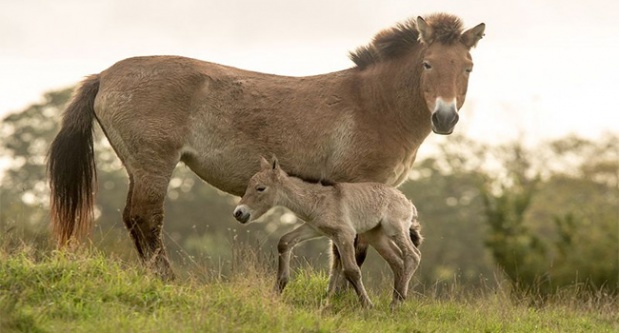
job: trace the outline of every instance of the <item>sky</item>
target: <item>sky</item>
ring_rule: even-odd
[[[324,0],[302,1],[280,0],[230,0],[220,1],[204,0],[146,1],[124,0],[2,0],[0,15],[0,117],[39,102],[43,92],[73,86],[86,75],[100,72],[117,61],[131,56],[163,54],[181,55],[267,73],[300,76],[324,73],[352,67],[348,52],[368,43],[377,32],[409,18],[441,11],[459,15],[468,28],[486,22],[486,35],[472,51],[475,68],[470,80],[469,91],[456,131],[472,138],[491,143],[519,139],[533,143],[575,134],[594,139],[606,132],[619,133],[619,115],[611,103],[618,91],[619,57],[619,1],[594,0],[582,1],[567,0],[505,1],[484,0],[470,1],[429,0],[406,1],[384,0]]]

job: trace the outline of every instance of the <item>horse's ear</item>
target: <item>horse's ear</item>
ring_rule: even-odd
[[[271,167],[271,163],[266,159],[262,156],[260,158],[261,171],[262,170],[270,169]]]
[[[481,22],[481,24],[469,29],[462,33],[461,38],[461,42],[466,46],[469,48],[475,47],[477,43],[484,35],[485,28],[485,24]]]
[[[418,16],[416,21],[417,25],[417,29],[419,32],[419,40],[423,43],[427,45],[430,45],[433,41],[433,30],[426,22],[421,16]]]

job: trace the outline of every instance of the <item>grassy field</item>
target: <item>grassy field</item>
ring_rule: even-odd
[[[564,295],[542,307],[529,307],[526,300],[516,301],[504,293],[496,291],[465,295],[461,293],[448,298],[429,295],[415,295],[396,311],[389,311],[390,294],[386,285],[381,292],[369,290],[376,307],[369,310],[360,309],[352,292],[334,299],[326,306],[324,297],[327,281],[326,274],[306,269],[296,271],[291,282],[280,298],[271,292],[274,272],[266,271],[251,253],[245,254],[230,276],[223,277],[216,274],[187,274],[170,283],[165,283],[146,274],[141,267],[98,253],[71,254],[61,253],[41,254],[24,246],[18,251],[0,251],[0,332],[297,332],[619,332],[619,317],[616,298],[602,297],[584,302],[574,296]]]

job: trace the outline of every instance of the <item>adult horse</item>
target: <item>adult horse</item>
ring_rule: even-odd
[[[446,14],[436,14],[424,18],[411,19],[377,34],[369,45],[359,48],[350,55],[356,66],[342,71],[307,77],[288,77],[253,72],[193,59],[173,56],[136,57],[123,60],[109,68],[84,80],[64,113],[61,130],[51,145],[48,164],[50,178],[52,227],[61,246],[89,230],[93,213],[93,192],[96,180],[92,134],[94,119],[98,122],[128,172],[129,188],[123,220],[143,261],[163,277],[173,276],[162,240],[163,205],[172,170],[181,160],[209,184],[239,197],[243,194],[251,176],[257,172],[259,156],[278,155],[283,170],[306,179],[328,179],[340,182],[379,182],[395,186],[405,181],[414,161],[418,148],[431,131],[440,134],[450,134],[458,120],[458,111],[464,102],[470,73],[473,65],[469,51],[483,37],[484,23],[465,31],[459,18]],[[363,258],[364,246],[360,246],[359,255]]]

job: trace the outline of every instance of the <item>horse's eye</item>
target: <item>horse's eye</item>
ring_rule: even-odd
[[[257,186],[256,187],[256,191],[259,192],[264,192],[266,188],[265,186],[259,185]]]
[[[472,68],[468,68],[466,69],[465,70],[466,73],[470,73],[474,70]]]
[[[432,66],[426,61],[423,62],[424,69],[428,70],[432,68]]]

